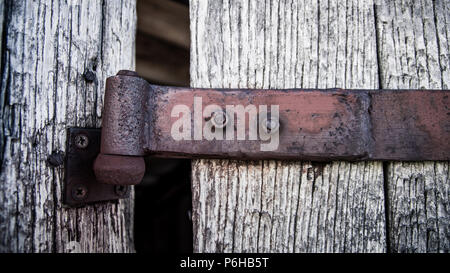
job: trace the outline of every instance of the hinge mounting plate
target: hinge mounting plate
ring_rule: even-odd
[[[94,161],[100,152],[101,134],[101,129],[69,128],[68,133],[66,164],[66,173],[64,189],[64,204],[71,206],[81,206],[90,203],[102,201],[115,200],[128,197],[129,193],[129,186],[123,185],[104,184],[97,181],[94,173],[93,166]]]

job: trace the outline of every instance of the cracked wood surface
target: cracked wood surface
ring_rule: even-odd
[[[383,180],[383,165],[379,162],[365,162],[359,163],[337,162],[322,164],[307,162],[275,161],[193,160],[192,168],[194,251],[203,252],[386,252],[386,231]],[[191,0],[191,87],[240,88],[360,88],[375,89],[379,87],[378,75],[374,5],[373,1],[211,1]]]
[[[381,88],[392,89],[450,89],[450,64],[449,60],[450,40],[450,2],[445,0],[397,1],[384,0],[377,3],[376,9],[377,19],[377,30],[379,39],[380,75]],[[450,171],[449,162],[396,162],[386,164],[386,177],[388,209],[389,247],[392,252],[450,252]]]
[[[90,127],[100,127],[105,79],[121,69],[134,69],[135,61],[134,51],[136,20],[135,1],[2,1],[4,23],[2,22],[4,38],[2,53],[0,137],[1,150],[0,199],[0,252],[133,252],[132,219],[133,199],[87,206],[83,208],[67,208],[62,205],[63,166],[58,166],[58,152],[65,152],[66,130],[69,126]],[[83,77],[86,71],[92,71],[96,77]],[[48,157],[53,154],[53,160],[49,164]]]

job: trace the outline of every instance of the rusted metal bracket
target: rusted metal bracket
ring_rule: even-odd
[[[68,139],[66,163],[66,176],[64,188],[64,203],[70,206],[80,206],[89,203],[101,201],[113,200],[123,198],[127,198],[129,194],[129,187],[124,185],[113,185],[98,182],[95,176],[93,168],[93,164],[100,151],[100,141],[101,129],[70,128],[68,131]]]
[[[450,90],[349,90],[337,89],[315,90],[291,89],[282,90],[240,89],[200,89],[151,85],[132,71],[120,71],[117,75],[107,79],[104,104],[101,140],[101,151],[94,164],[96,179],[102,183],[121,185],[132,185],[140,182],[145,171],[144,156],[195,158],[270,159],[287,159],[320,161],[343,160],[400,160],[405,161],[450,160]]]

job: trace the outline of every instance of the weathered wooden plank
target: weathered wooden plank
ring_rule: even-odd
[[[4,47],[2,53],[4,64],[1,75],[0,122],[1,126],[0,223],[0,252],[126,252],[133,251],[132,238],[132,199],[113,203],[105,203],[75,209],[62,207],[62,189],[64,174],[62,159],[57,154],[65,151],[66,137],[66,127],[73,126],[100,127],[104,84],[106,77],[113,75],[120,69],[133,69],[136,22],[135,1],[5,1]],[[51,157],[53,164],[48,163]],[[93,74],[84,76],[88,72]]]
[[[386,250],[385,218],[382,163],[378,162],[366,162],[358,163],[336,162],[322,165],[309,162],[266,161],[194,160],[192,166],[194,252],[382,252]],[[274,1],[209,1],[191,0],[191,87],[256,88],[330,88],[334,87],[351,88],[378,88],[378,74],[373,1]]]
[[[450,19],[450,2],[443,0],[431,1],[427,0],[415,1],[386,1],[378,1],[376,6],[378,51],[380,56],[381,88],[398,89],[405,88],[448,89],[450,85],[449,55],[450,37],[449,23]],[[389,248],[393,252],[450,252],[450,173],[449,162],[419,162],[415,163],[398,162],[386,164],[387,177]]]
[[[4,22],[5,10],[5,0],[1,0],[0,3],[0,22]],[[3,37],[3,24],[1,24],[0,27],[0,37]],[[2,71],[2,62],[0,62],[0,71]],[[2,44],[0,44],[0,52],[2,52]]]

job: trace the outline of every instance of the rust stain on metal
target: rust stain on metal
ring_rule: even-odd
[[[149,84],[144,80],[127,71],[121,71],[119,75],[107,79],[104,103],[101,152],[105,154],[111,154],[139,156],[144,155],[143,146],[145,136],[145,132],[149,122],[146,117],[148,100],[148,92]]]
[[[372,120],[374,145],[373,157],[378,159],[393,160],[450,160],[450,103],[448,91],[432,90],[419,90],[413,91],[405,90],[385,91],[372,92],[372,110],[370,115]]]
[[[320,160],[321,156],[326,161],[333,155],[349,159],[362,158],[366,156],[368,135],[366,115],[368,104],[368,98],[366,94],[361,92],[350,92],[343,90],[255,90],[251,92],[239,90],[203,90],[180,88],[171,88],[153,97],[155,107],[154,112],[158,114],[154,117],[153,130],[149,132],[147,145],[145,149],[147,153],[162,155],[168,154],[172,156],[178,154],[182,156],[197,155],[205,157],[224,157],[253,159],[264,158]],[[178,117],[171,117],[171,110],[177,105],[186,105],[193,109],[194,97],[201,98],[204,106],[214,104],[224,109],[228,105],[240,105],[247,106],[251,103],[257,107],[261,105],[279,105],[280,140],[279,147],[276,151],[264,152],[260,150],[260,142],[248,140],[236,140],[232,141],[222,140],[174,140],[171,135],[171,127]],[[160,87],[153,86],[153,90]],[[240,95],[245,92],[245,96]]]
[[[122,71],[107,80],[102,134],[101,153],[94,167],[97,176],[103,183],[124,184],[135,184],[143,173],[141,157],[145,155],[168,157],[258,159],[289,159],[323,161],[340,160],[450,160],[450,129],[449,90],[345,90],[341,89],[311,90],[290,89],[286,90],[210,89],[186,88],[151,85],[137,76],[134,72]],[[227,130],[237,129],[227,125],[224,129],[223,140],[215,139],[195,138],[195,121],[198,120],[194,108],[195,100],[199,101],[202,108],[213,105],[225,110],[229,105],[246,107],[252,105],[259,109],[264,106],[279,105],[277,129],[279,136],[279,144],[275,150],[261,150],[260,147],[264,140],[250,140],[248,121],[250,117],[246,117],[245,139],[226,139]],[[171,133],[172,125],[181,117],[177,116],[172,117],[172,111],[176,105],[185,105],[189,110],[192,131],[190,137],[179,140],[175,140]],[[211,117],[200,114],[200,128],[211,122]],[[237,116],[227,116],[233,125]]]
[[[145,171],[145,163],[143,157],[135,157],[129,156],[113,155],[99,154],[94,163],[94,168],[97,180],[102,183],[120,185],[134,185],[139,183],[142,179],[144,175]]]

